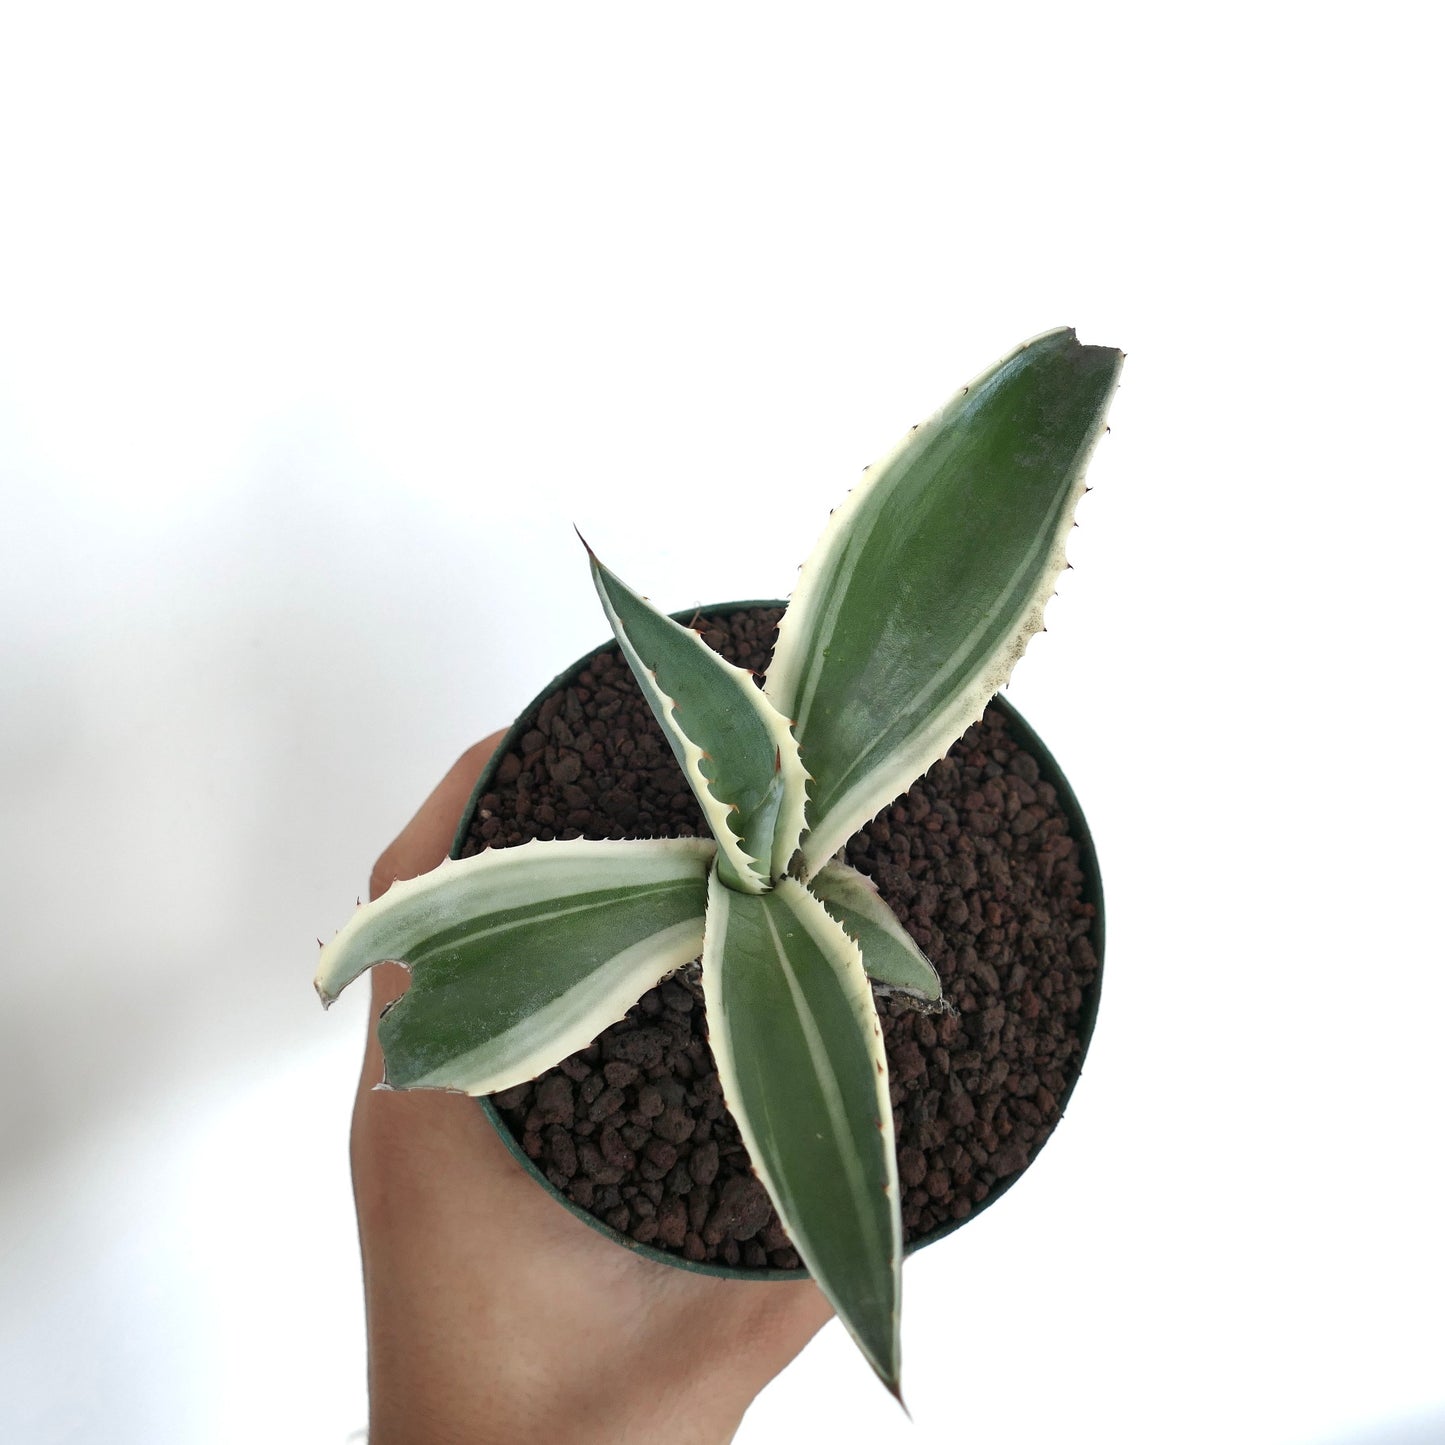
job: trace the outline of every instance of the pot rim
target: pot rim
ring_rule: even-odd
[[[1085,897],[1093,901],[1096,910],[1089,934],[1098,965],[1094,981],[1083,996],[1078,1031],[1081,1047],[1079,1065],[1060,1098],[1060,1122],[1082,1074],[1096,1022],[1102,989],[1105,935],[1104,897],[1096,850],[1085,816],[1069,781],[1036,732],[1001,692],[991,699],[1005,715],[1010,729],[1035,757],[1046,780],[1052,784],[1079,847]],[[512,1156],[553,1199],[599,1233],[634,1254],[666,1266],[717,1277],[753,1281],[784,1281],[810,1278],[807,1269],[758,1269],[694,1261],[633,1239],[581,1207],[556,1188],[524,1150],[487,1095],[476,1101]],[[480,801],[491,785],[500,762],[532,726],[543,702],[553,693],[575,681],[598,654],[617,644],[610,640],[589,651],[544,686],[509,727],[481,773],[462,814],[448,857],[455,860],[462,857]],[[976,1218],[1011,1189],[1035,1161],[1054,1134],[1052,1130],[1023,1170],[1007,1177],[962,1219],[950,1221],[905,1246],[905,1258],[955,1232]],[[759,608],[786,608],[785,600],[755,599],[698,606],[670,614],[673,619],[688,626],[699,617],[718,617]]]

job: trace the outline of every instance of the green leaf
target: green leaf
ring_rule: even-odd
[[[751,1159],[798,1254],[884,1383],[898,1395],[902,1236],[893,1126],[881,1029],[857,946],[800,883],[785,877],[766,895],[743,895],[722,885],[715,869],[710,881],[702,977],[710,1040],[727,1102]]]
[[[871,982],[931,1003],[941,999],[942,987],[937,972],[891,909],[885,904],[872,880],[845,864],[833,862],[827,864],[810,880],[809,889],[860,948],[865,969]]]
[[[746,671],[720,658],[695,633],[658,611],[601,564],[588,547],[594,582],[613,631],[699,802],[720,849],[719,866],[728,885],[750,892],[763,892],[784,872],[798,847],[803,825],[807,781],[787,719],[774,709]]]
[[[590,1043],[663,977],[701,953],[708,869],[715,850],[706,840],[676,839],[622,842],[569,841],[537,842],[448,862],[418,878],[395,883],[381,898],[361,908],[323,950],[315,987],[327,1005],[366,968],[383,961],[404,962],[413,974],[408,991],[382,1015],[379,1034],[385,1057],[385,1086],[447,1088],[475,1095],[497,1092],[530,1079]]]
[[[1044,607],[1066,562],[1064,550],[1091,450],[1101,433],[1123,353],[1079,344],[1072,330],[1059,330],[1037,338],[971,383],[874,467],[834,513],[804,572],[784,619],[765,688],[779,710],[790,719],[812,780],[803,853],[805,876],[811,876],[859,827],[908,787],[976,721],[1042,623]]]

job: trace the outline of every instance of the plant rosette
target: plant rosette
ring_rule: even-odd
[[[989,705],[1042,621],[1123,357],[1058,330],[1030,341],[967,386],[870,470],[833,514],[778,625],[746,607],[709,620],[707,635],[659,612],[589,553],[595,586],[617,643],[556,682],[518,724],[489,763],[449,861],[362,907],[323,950],[316,985],[324,1003],[376,962],[404,962],[413,982],[379,1022],[387,1088],[448,1088],[483,1098],[516,1152],[575,1208],[636,1246],[682,1246],[683,1261],[772,1268],[801,1265],[816,1281],[880,1378],[897,1395],[903,1246],[937,1238],[1001,1194],[1046,1139],[1076,1078],[1097,1005],[1102,926],[1097,870],[1078,803],[1042,746],[1012,710]]]
[[[1105,916],[1096,854],[1082,809],[1058,763],[1017,710],[998,696],[993,752],[959,748],[965,760],[932,788],[958,818],[988,778],[1008,780],[1002,809],[975,812],[988,835],[953,837],[947,823],[881,821],[891,837],[938,839],[952,855],[919,890],[900,877],[867,825],[849,844],[850,855],[885,891],[911,895],[908,926],[930,957],[956,962],[944,986],[949,1008],[925,1013],[928,1049],[944,1048],[948,1060],[922,1057],[909,996],[877,989],[892,1077],[908,1075],[894,1086],[895,1137],[904,1160],[905,1256],[952,1233],[1002,1196],[1036,1157],[1072,1094],[1089,1046],[1102,988]],[[514,1158],[565,1208],[616,1243],[659,1263],[740,1280],[805,1278],[787,1245],[754,1243],[749,1264],[728,1244],[779,1238],[777,1214],[728,1210],[724,1194],[751,1176],[745,1151],[712,1102],[715,1075],[693,1063],[705,1046],[704,1015],[674,989],[665,1003],[656,989],[584,1051],[528,1084],[479,1102]],[[521,713],[488,760],[461,818],[450,855],[458,861],[488,847],[556,837],[622,838],[637,827],[642,804],[653,804],[642,826],[700,828],[698,809],[664,746],[639,763],[636,738],[655,733],[655,723],[613,646],[601,646],[551,681]],[[1003,874],[1014,892],[1025,885],[1031,922],[1052,926],[1051,950],[1039,939],[979,938],[998,925],[979,924]],[[710,605],[673,616],[737,647],[726,625],[737,614],[780,615],[781,600]],[[924,1206],[915,1196],[942,1165],[953,1187],[920,1228],[909,1217]],[[1018,1072],[992,1084],[986,1071],[1004,1055],[1005,1033]],[[654,1112],[665,1089],[681,1098],[681,1123]],[[1015,796],[1032,811],[1015,835],[1003,813]],[[675,1215],[670,1241],[659,1218],[669,1207],[689,1209],[686,1229]],[[978,1124],[1001,1111],[1010,1124],[1008,1138]],[[948,918],[963,897],[972,905],[961,925]],[[700,1142],[705,1151],[698,1181],[689,1166]],[[894,1039],[911,1057],[895,1068]],[[930,953],[929,921],[944,938]]]

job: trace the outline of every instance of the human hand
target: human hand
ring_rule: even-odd
[[[515,1161],[473,1099],[441,1091],[377,1092],[382,1062],[374,1024],[382,1008],[406,990],[406,970],[390,964],[373,970],[371,1024],[353,1118],[351,1152],[366,1297],[372,1445],[508,1445],[536,1441],[552,1445],[713,1445],[731,1438],[752,1399],[800,1350],[833,1313],[812,1281],[753,1283],[724,1280],[654,1263],[608,1241],[546,1195]],[[414,877],[443,862],[472,786],[503,734],[496,733],[465,752],[376,864],[370,884],[373,899],[398,879]]]

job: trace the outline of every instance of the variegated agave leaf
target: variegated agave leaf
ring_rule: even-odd
[[[746,895],[724,887],[715,869],[710,881],[702,977],[711,1045],[728,1105],[751,1159],[797,1252],[880,1377],[896,1396],[899,1391],[902,1234],[893,1124],[881,1030],[858,947],[802,884],[785,877],[766,895]]]
[[[936,971],[907,930],[881,897],[874,882],[863,874],[840,862],[828,862],[808,883],[810,891],[859,946],[867,976],[874,983],[931,1003],[940,1000],[943,987]]]
[[[409,990],[383,1014],[379,1028],[387,1087],[442,1087],[476,1095],[496,1092],[533,1078],[592,1041],[664,976],[700,956],[708,871],[715,852],[710,840],[675,839],[625,842],[556,841],[488,851],[394,885],[378,899],[360,908],[323,951],[315,985],[325,1004],[370,966],[383,961],[405,962],[413,974]]]
[[[774,709],[746,671],[720,658],[695,632],[677,623],[630,589],[587,548],[595,585],[614,634],[698,801],[719,846],[719,867],[728,885],[749,892],[764,892],[786,869],[798,846],[804,820],[806,777],[788,721]]]
[[[783,619],[765,689],[780,712],[791,718],[805,764],[812,778],[803,851],[804,875],[812,876],[855,830],[910,785],[979,717],[1043,622],[1043,610],[1066,563],[1064,550],[1091,450],[1098,439],[1123,358],[1117,350],[1080,345],[1071,329],[1041,335],[974,381],[875,465],[832,516]]]

